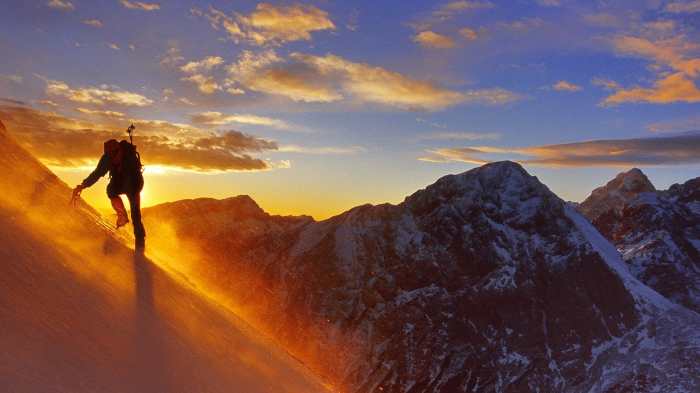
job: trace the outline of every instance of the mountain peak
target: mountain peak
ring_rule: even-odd
[[[502,217],[509,217],[518,222],[525,222],[532,218],[542,211],[543,206],[563,206],[558,197],[554,194],[534,176],[530,175],[521,165],[511,161],[502,161],[492,163],[455,175],[448,175],[441,178],[436,182],[406,198],[405,202],[415,214],[433,214],[442,211],[467,210],[472,206],[479,206],[481,210],[492,212]]]
[[[474,173],[478,173],[482,176],[495,176],[502,177],[506,176],[531,177],[528,173],[519,163],[507,160],[502,161],[497,161],[486,164],[463,173],[463,174]]]
[[[507,161],[497,161],[486,164],[463,173],[460,175],[469,176],[476,176],[484,180],[511,181],[507,179],[518,179],[523,180],[532,178],[532,176],[519,164],[515,162],[505,160]]]
[[[700,201],[700,177],[696,177],[685,182],[686,183],[672,185],[667,192],[672,195],[684,202]]]
[[[249,195],[240,195],[223,199],[205,198],[188,199],[165,203],[151,207],[147,209],[150,213],[155,214],[159,212],[169,212],[176,211],[185,212],[187,216],[191,214],[202,215],[218,215],[236,217],[239,219],[246,218],[267,217],[268,215]]]
[[[447,175],[439,179],[435,183],[416,193],[414,195],[421,193],[424,191],[435,192],[442,190],[451,190],[454,192],[461,190],[467,192],[474,191],[497,192],[503,192],[510,191],[532,181],[539,183],[536,178],[530,175],[520,164],[510,161],[497,161],[457,174]]]
[[[657,190],[646,175],[639,168],[633,168],[628,171],[620,173],[605,185],[595,189],[588,198],[581,203],[580,209],[589,220],[594,221],[602,215],[611,211],[616,212],[620,212],[626,205],[640,194],[648,192],[653,192]]]
[[[637,168],[633,168],[630,170],[619,174],[605,186],[609,188],[613,187],[618,190],[634,193],[651,192],[656,190],[654,186],[643,172]]]

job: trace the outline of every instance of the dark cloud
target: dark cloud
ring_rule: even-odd
[[[420,158],[425,161],[442,162],[457,161],[481,164],[489,161],[486,157],[490,154],[524,156],[519,162],[527,164],[550,166],[589,167],[617,167],[642,166],[700,164],[700,131],[659,137],[607,140],[599,140],[562,144],[517,148],[502,148],[482,146],[478,147],[450,148],[432,150],[428,156]]]
[[[182,125],[158,121],[142,121],[134,120],[138,133],[136,143],[146,165],[163,165],[201,171],[265,170],[272,166],[266,161],[251,154],[278,149],[275,142],[263,139],[233,130],[222,133],[213,133]],[[122,130],[126,122],[96,123],[65,117],[56,113],[40,111],[25,107],[0,106],[0,118],[12,135],[27,149],[48,164],[63,166],[77,166],[94,161],[101,155],[103,142],[109,138],[122,139],[126,136]]]

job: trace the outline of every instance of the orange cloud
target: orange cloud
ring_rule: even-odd
[[[251,155],[277,149],[277,143],[237,131],[228,131],[221,133],[215,133],[185,125],[166,122],[132,119],[128,121],[107,119],[99,123],[66,117],[55,113],[40,111],[25,107],[0,106],[0,117],[14,137],[26,148],[47,164],[66,167],[82,166],[96,161],[102,152],[102,145],[105,140],[113,138],[120,139],[124,138],[124,131],[119,131],[126,124],[135,123],[138,132],[136,143],[146,165],[160,165],[205,172],[212,171],[266,170],[275,167],[274,163]]]
[[[156,3],[148,3],[136,1],[120,0],[120,3],[125,7],[129,9],[133,9],[145,11],[154,11],[160,9],[160,5]]]
[[[700,69],[694,60],[689,61],[684,58],[684,53],[693,47],[680,37],[656,41],[652,41],[645,38],[630,36],[619,36],[613,39],[613,47],[620,53],[650,59],[661,65],[666,65],[676,70],[685,72],[691,74],[696,74]]]
[[[620,84],[612,80],[605,78],[598,77],[594,77],[591,81],[592,84],[598,86],[602,87],[603,89],[610,90],[617,90],[621,88]]]
[[[467,0],[453,0],[445,2],[441,5],[435,8],[430,14],[422,16],[419,20],[415,21],[410,24],[415,31],[421,31],[432,30],[433,27],[439,25],[444,25],[448,21],[452,19],[456,16],[463,13],[487,9],[495,7],[494,3],[489,1]]]
[[[321,56],[293,53],[286,59],[280,57],[272,50],[256,53],[244,51],[237,62],[228,67],[229,78],[224,82],[228,86],[239,85],[254,91],[285,96],[295,101],[328,103],[342,100],[350,97],[360,102],[375,103],[410,110],[439,110],[461,103],[475,103],[498,104],[510,102],[520,98],[517,94],[503,89],[490,89],[472,90],[460,92],[441,87],[431,82],[419,80],[384,68],[350,61],[341,57],[330,54]]]
[[[285,145],[279,147],[278,151],[288,153],[293,153],[317,155],[353,155],[367,152],[367,149],[361,146],[353,146],[343,147],[333,146],[311,147],[292,145]]]
[[[58,104],[50,100],[40,100],[36,102],[38,103],[46,106],[54,107],[54,108],[59,106]]]
[[[97,87],[80,88],[76,89],[72,88],[65,82],[52,80],[46,80],[46,94],[54,96],[60,96],[74,102],[98,105],[103,105],[108,103],[127,106],[136,106],[141,107],[151,105],[153,101],[144,96],[139,94],[121,90],[110,86],[104,85]]]
[[[667,76],[655,82],[654,86],[650,88],[637,87],[625,89],[621,89],[606,98],[602,103],[612,105],[627,102],[642,102],[664,104],[678,102],[684,102],[691,103],[700,102],[700,91],[693,81],[687,78],[685,73],[679,72]]]
[[[582,90],[582,87],[573,83],[564,80],[560,80],[552,86],[553,89],[559,91],[576,92]]]
[[[355,63],[334,55],[318,56],[298,54],[292,54],[293,58],[305,64],[311,65],[322,75],[327,75],[340,80],[342,89],[365,101],[410,109],[438,110],[454,105],[464,100],[464,94],[439,87],[431,83],[413,79],[396,72],[362,63]]]
[[[286,129],[290,128],[289,124],[281,120],[267,117],[248,114],[237,114],[227,115],[220,112],[210,111],[195,114],[190,117],[192,123],[210,126],[217,126],[231,124],[244,124],[266,126],[281,129]]]
[[[428,30],[420,32],[414,36],[413,41],[419,43],[422,47],[445,49],[453,48],[456,45],[453,39],[447,36],[433,32]]]
[[[181,63],[185,60],[181,53],[179,47],[175,45],[171,45],[166,52],[161,58],[160,63],[162,66],[169,67],[174,67]]]
[[[196,74],[184,77],[180,80],[194,83],[197,87],[199,91],[205,94],[212,94],[217,91],[221,90],[221,86],[215,81],[213,77],[200,74]]]
[[[439,132],[435,133],[431,133],[423,135],[419,138],[422,140],[490,140],[499,139],[501,135],[499,133],[489,132],[485,133],[479,132]]]
[[[512,101],[519,98],[516,94],[502,89],[488,89],[459,92],[440,87],[432,83],[411,78],[397,72],[363,63],[355,63],[334,55],[316,56],[296,53],[291,55],[293,59],[312,66],[323,76],[333,76],[333,80],[338,80],[342,89],[363,101],[377,103],[412,110],[440,110],[464,102],[474,102],[498,104]]]
[[[615,92],[604,100],[603,104],[613,105],[628,102],[641,102],[665,104],[676,102],[685,102],[692,103],[700,101],[700,91],[694,81],[700,74],[700,59],[688,56],[700,49],[700,45],[687,41],[684,36],[677,36],[673,38],[653,41],[645,38],[630,36],[618,36],[613,41],[614,48],[619,53],[652,60],[659,75],[653,86],[648,88],[640,87],[623,88],[618,87]]]
[[[322,77],[316,70],[307,65],[299,63],[290,63],[286,60],[278,56],[274,50],[267,50],[259,53],[248,51],[243,51],[237,62],[228,67],[229,78],[225,81],[228,86],[239,84],[251,90],[268,94],[281,95],[296,101],[307,102],[331,102],[340,100],[344,97],[333,87],[331,82]]]
[[[102,22],[98,19],[85,19],[87,20],[83,20],[83,24],[93,27],[98,28],[104,27],[103,26]]]
[[[469,41],[477,40],[478,36],[478,35],[476,31],[470,28],[466,27],[459,29],[459,34],[465,39]]]
[[[238,58],[237,62],[228,66],[227,71],[231,77],[226,83],[229,86],[237,82],[244,82],[256,77],[259,72],[272,65],[283,62],[283,59],[277,55],[276,51],[269,49],[257,53],[249,50],[242,51]]]
[[[286,65],[263,70],[253,78],[245,81],[246,87],[252,90],[265,93],[285,96],[295,101],[308,102],[315,102],[326,103],[340,100],[344,97],[337,90],[326,81],[316,79],[314,70],[307,67],[299,66],[293,66],[288,68]]]
[[[429,162],[463,162],[475,164],[483,164],[491,161],[485,157],[491,154],[527,157],[517,161],[527,164],[548,166],[585,167],[618,167],[664,165],[677,165],[696,164],[700,163],[700,133],[688,133],[664,137],[609,140],[600,140],[563,144],[516,148],[502,148],[486,146],[478,146],[459,148],[447,148],[428,151],[428,155],[418,159]]]
[[[489,1],[481,1],[459,0],[454,0],[448,2],[433,12],[433,16],[439,19],[448,19],[460,13],[471,10],[494,8],[494,4]]]
[[[216,56],[208,56],[198,61],[191,61],[184,65],[180,67],[180,71],[187,73],[197,73],[206,71],[210,71],[220,65],[224,62],[223,58]]]
[[[121,118],[125,117],[125,114],[121,112],[105,110],[93,110],[85,108],[80,108],[76,108],[76,112],[77,111],[84,114],[115,118]]]
[[[248,15],[236,13],[234,17],[227,15],[223,12],[212,7],[206,12],[193,8],[193,14],[206,17],[214,29],[224,29],[234,41],[244,40],[259,45],[279,45],[287,42],[311,40],[311,32],[335,29],[335,24],[330,20],[328,13],[312,5],[297,4],[288,6],[277,6],[266,3],[259,3],[254,11]]]
[[[67,0],[51,0],[47,2],[47,6],[51,7],[52,8],[61,10],[66,11],[72,11],[76,8],[75,7],[72,2],[71,2]]]

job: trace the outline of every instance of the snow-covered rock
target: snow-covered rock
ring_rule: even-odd
[[[621,213],[624,208],[628,203],[639,195],[646,192],[654,192],[656,189],[644,173],[639,168],[634,168],[630,170],[619,174],[605,185],[595,189],[587,199],[578,206],[583,214],[592,221],[596,221],[601,215],[610,214],[617,215]]]
[[[186,242],[207,251],[198,264],[217,273],[202,272],[199,278],[243,307],[249,307],[252,322],[272,332],[299,358],[347,392],[445,393],[458,392],[617,392],[689,391],[700,383],[698,316],[672,303],[634,277],[611,244],[575,210],[517,164],[499,161],[458,175],[446,176],[397,205],[364,205],[319,223],[306,218],[266,216],[244,217],[227,216],[224,229],[212,224],[221,213],[181,211],[175,205],[154,207],[146,211],[147,220],[169,225]]]
[[[700,177],[682,184],[676,184],[664,191],[650,191],[649,185],[636,189],[641,192],[629,192],[624,200],[614,206],[603,202],[615,198],[606,196],[600,187],[585,201],[581,204],[581,210],[607,239],[617,247],[632,273],[640,280],[670,299],[700,313],[700,208]],[[627,174],[620,174],[609,185]],[[608,189],[614,195],[618,195],[617,191]]]

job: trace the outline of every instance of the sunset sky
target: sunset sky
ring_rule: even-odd
[[[88,175],[100,157],[104,139],[122,136],[129,123],[137,126],[135,139],[146,167],[145,205],[186,198],[250,195],[267,211],[277,214],[307,214],[322,219],[364,203],[395,203],[445,174],[461,172],[491,160],[516,159],[564,199],[580,200],[619,171],[639,165],[659,188],[700,175],[700,0],[658,0],[368,1],[260,2],[241,1],[5,0],[0,15],[0,118],[14,136],[72,186]],[[108,207],[104,180],[82,195],[96,207]]]

